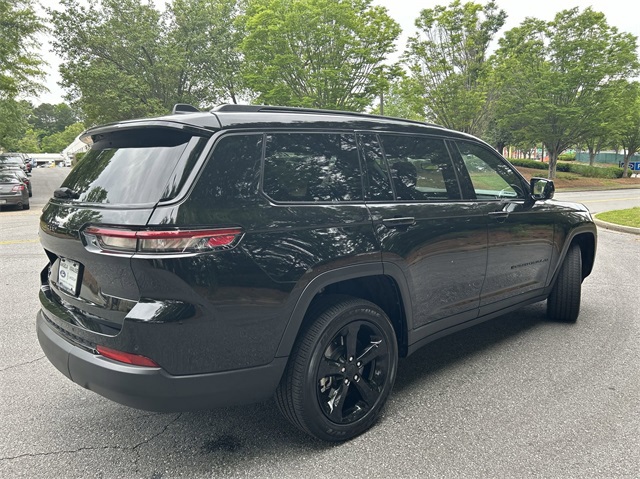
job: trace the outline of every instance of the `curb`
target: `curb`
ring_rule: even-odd
[[[640,228],[630,227],[607,222],[601,220],[594,217],[594,221],[597,226],[606,229],[626,233],[640,235]]]

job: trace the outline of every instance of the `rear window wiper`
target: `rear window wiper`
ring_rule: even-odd
[[[54,197],[56,198],[67,199],[78,199],[80,195],[75,191],[67,187],[61,187],[63,188],[56,189],[54,192]]]

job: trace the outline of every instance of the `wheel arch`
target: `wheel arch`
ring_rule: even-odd
[[[596,237],[595,233],[587,232],[583,232],[575,235],[571,240],[571,245],[576,244],[580,246],[582,261],[582,278],[583,280],[591,274],[595,260],[596,246]]]
[[[576,229],[567,238],[560,253],[559,260],[556,265],[554,270],[551,275],[551,280],[548,284],[548,291],[552,288],[555,283],[561,267],[570,248],[574,245],[578,245],[581,251],[582,267],[582,278],[583,280],[592,273],[597,247],[597,231],[594,224],[590,224]]]
[[[406,283],[403,277],[399,277],[385,273],[382,263],[376,263],[340,268],[322,273],[308,283],[301,294],[290,317],[277,350],[276,357],[283,357],[289,355],[306,321],[312,320],[313,312],[320,301],[330,295],[345,295],[370,301],[382,309],[390,319],[395,331],[398,344],[398,353],[400,357],[406,356],[408,348],[408,338],[407,329],[410,322],[410,309],[409,297],[406,293]]]

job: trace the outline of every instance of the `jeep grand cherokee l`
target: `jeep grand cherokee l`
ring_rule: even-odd
[[[121,122],[91,129],[81,136],[91,147],[42,211],[39,237],[50,261],[42,272],[37,330],[41,346],[52,363],[74,382],[122,404],[149,410],[176,411],[261,401],[273,396],[283,415],[301,430],[326,441],[343,441],[363,432],[373,425],[393,386],[399,359],[440,337],[535,302],[546,300],[549,318],[573,323],[579,314],[582,281],[591,273],[596,249],[596,228],[586,207],[553,200],[553,182],[543,179],[526,180],[490,146],[472,136],[423,123],[351,113],[278,107],[224,105],[209,112],[175,110],[170,116]]]

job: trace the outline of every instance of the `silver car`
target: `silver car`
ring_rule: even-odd
[[[11,171],[0,171],[0,207],[9,206],[14,206],[18,209],[30,209],[28,190],[26,185]]]

